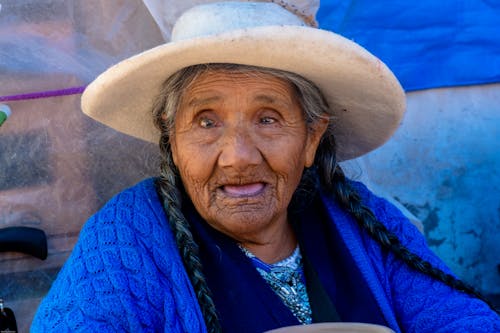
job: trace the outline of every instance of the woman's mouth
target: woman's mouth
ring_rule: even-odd
[[[237,185],[225,185],[221,188],[227,195],[235,197],[249,197],[254,196],[259,194],[263,191],[265,187],[265,183],[257,182],[259,183],[253,183]]]

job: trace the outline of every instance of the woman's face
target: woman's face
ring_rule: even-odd
[[[326,121],[318,123],[313,130],[308,130],[303,114],[292,87],[286,81],[267,75],[251,75],[221,72],[202,73],[183,94],[176,116],[171,144],[174,162],[178,168],[185,188],[200,215],[214,228],[241,242],[260,242],[273,237],[273,233],[282,231],[287,223],[287,208],[293,194],[299,183],[304,167],[312,165],[320,138],[326,128]]]

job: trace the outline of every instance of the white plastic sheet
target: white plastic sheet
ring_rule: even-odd
[[[157,167],[157,146],[133,139],[100,125],[83,115],[80,110],[80,94],[2,102],[10,106],[12,114],[0,128],[0,229],[15,226],[29,226],[44,230],[48,239],[48,257],[45,261],[17,252],[0,252],[0,296],[16,315],[20,332],[27,332],[40,298],[44,295],[74,245],[81,227],[88,217],[114,194],[143,178],[155,174]],[[0,0],[0,97],[11,96],[84,86],[107,67],[131,55],[162,43],[163,38],[150,13],[140,0]]]

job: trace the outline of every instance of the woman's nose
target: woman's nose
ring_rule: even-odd
[[[236,129],[228,130],[225,134],[222,143],[218,162],[220,166],[225,168],[230,167],[234,168],[240,171],[244,170],[249,167],[257,165],[262,162],[262,156],[255,140],[245,129],[238,128]]]

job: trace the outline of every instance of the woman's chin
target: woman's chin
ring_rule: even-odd
[[[254,183],[241,186],[222,186],[217,189],[212,201],[202,215],[211,226],[235,239],[240,239],[252,235],[256,235],[264,233],[277,221],[284,219],[286,222],[286,204],[281,205],[272,186],[265,183]],[[204,210],[197,207],[200,212]]]
[[[251,239],[258,238],[258,235],[267,233],[266,232],[272,224],[274,217],[266,207],[253,206],[246,209],[241,208],[240,206],[238,210],[233,210],[229,212],[224,211],[224,212],[219,211],[214,217],[213,219],[207,220],[207,223],[219,231],[238,241],[245,239]]]

